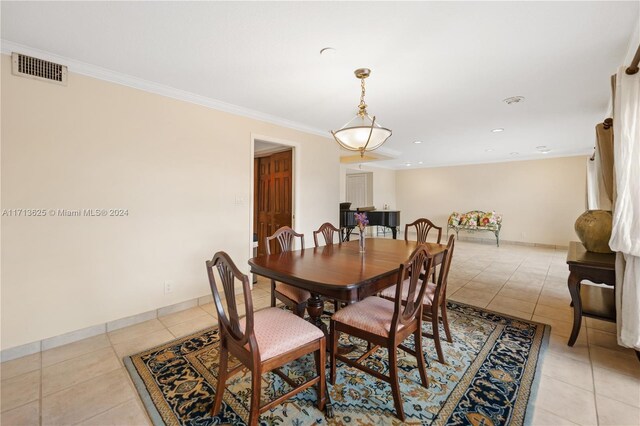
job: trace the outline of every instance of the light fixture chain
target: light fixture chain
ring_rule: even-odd
[[[367,106],[364,99],[365,97],[365,77],[361,78],[361,95],[359,107],[359,112],[358,114],[362,117],[364,117],[367,113],[366,108]]]

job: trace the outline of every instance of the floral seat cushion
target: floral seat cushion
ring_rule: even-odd
[[[472,229],[477,227],[478,225],[478,212],[474,211],[461,215],[460,224],[463,227]]]
[[[478,226],[482,228],[491,229],[498,229],[498,224],[501,220],[500,216],[493,211],[490,212],[487,212],[480,215],[478,221]]]

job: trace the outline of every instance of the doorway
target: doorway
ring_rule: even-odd
[[[282,226],[293,226],[293,149],[290,147],[256,140],[254,155],[254,197],[253,226],[254,234],[257,239],[257,255],[266,254],[265,239]],[[275,245],[271,247],[273,253],[277,253],[280,248]]]

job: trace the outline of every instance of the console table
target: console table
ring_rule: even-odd
[[[568,280],[568,287],[571,295],[574,312],[574,319],[572,332],[568,342],[568,346],[573,346],[581,329],[582,316],[613,322],[616,322],[615,299],[615,253],[604,254],[600,253],[588,252],[580,242],[570,242],[567,258],[570,274]],[[581,289],[581,283],[584,279],[595,283],[608,285],[606,287],[584,285]]]

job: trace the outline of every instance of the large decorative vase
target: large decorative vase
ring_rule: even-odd
[[[365,232],[363,231],[360,232],[359,243],[359,249],[360,253],[364,253],[365,251],[365,241],[366,243]]]
[[[599,253],[611,253],[609,245],[612,229],[612,215],[611,211],[601,210],[588,210],[579,216],[575,223],[575,231],[587,251]]]

